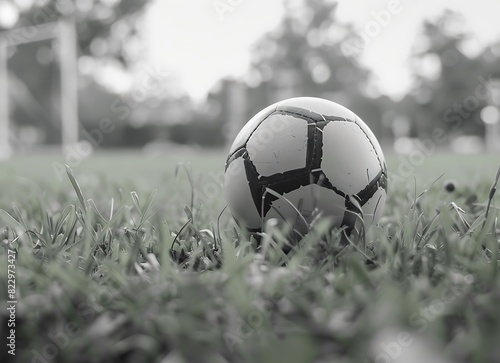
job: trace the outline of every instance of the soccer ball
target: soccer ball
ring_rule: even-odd
[[[229,210],[238,224],[250,232],[260,232],[267,221],[274,218],[301,236],[305,235],[314,219],[319,217],[328,219],[333,227],[344,227],[348,236],[355,228],[360,219],[366,228],[378,222],[385,206],[387,186],[387,168],[382,150],[375,136],[366,124],[350,110],[336,103],[318,98],[300,97],[285,100],[266,107],[251,119],[237,135],[231,147],[225,164],[224,191]]]

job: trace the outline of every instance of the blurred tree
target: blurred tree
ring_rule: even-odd
[[[354,58],[346,56],[341,48],[342,43],[356,36],[353,27],[337,22],[335,13],[337,5],[336,1],[315,0],[311,1],[300,0],[287,2],[283,19],[278,28],[263,37],[257,44],[253,52],[253,60],[250,72],[251,82],[258,87],[259,83],[268,89],[270,99],[284,96],[289,97],[288,93],[300,93],[305,95],[318,96],[326,93],[339,92],[346,94],[352,92],[358,94],[365,88],[369,75],[369,71],[361,67]]]
[[[284,16],[277,28],[263,36],[254,46],[250,69],[245,79],[247,96],[246,120],[269,104],[289,97],[304,96],[320,97],[332,100],[352,109],[367,122],[376,134],[381,135],[381,120],[384,104],[372,98],[367,92],[370,79],[370,71],[359,64],[354,56],[345,53],[342,46],[345,42],[352,41],[357,35],[352,25],[339,22],[336,16],[337,1],[329,0],[291,0],[286,2]],[[230,113],[223,112],[222,116],[228,124],[235,122]],[[223,88],[219,95],[228,95],[228,90]],[[223,86],[229,86],[226,82]]]
[[[488,102],[487,80],[491,77],[494,67],[495,61],[487,62],[485,56],[488,48],[481,53],[475,50],[477,44],[472,34],[464,33],[462,24],[464,20],[460,14],[450,11],[446,11],[434,21],[426,21],[423,25],[423,33],[416,46],[412,61],[416,82],[413,90],[404,103],[406,112],[414,121],[413,135],[430,135],[437,126],[442,127],[449,133],[458,135],[465,134],[484,135],[484,126],[479,116],[481,110]],[[498,58],[496,58],[496,66],[498,69]]]

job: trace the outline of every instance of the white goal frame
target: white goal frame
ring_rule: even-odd
[[[64,150],[78,142],[79,138],[78,101],[78,79],[77,56],[77,36],[74,22],[70,19],[62,19],[58,21],[25,28],[18,28],[0,33],[0,160],[9,158],[12,153],[10,134],[8,62],[8,48],[24,44],[53,39],[59,40],[59,60],[61,76],[61,114],[62,146]]]

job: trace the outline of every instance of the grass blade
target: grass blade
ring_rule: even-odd
[[[67,165],[65,165],[66,167],[66,171],[74,190],[75,190],[76,194],[84,212],[87,213],[87,210],[82,191],[79,185],[74,176],[71,168]]]

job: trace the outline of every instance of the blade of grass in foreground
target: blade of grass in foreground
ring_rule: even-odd
[[[79,201],[81,205],[84,212],[87,213],[86,205],[85,204],[83,194],[79,185],[74,176],[71,168],[67,165],[66,166],[65,164],[68,177],[77,195]]]

